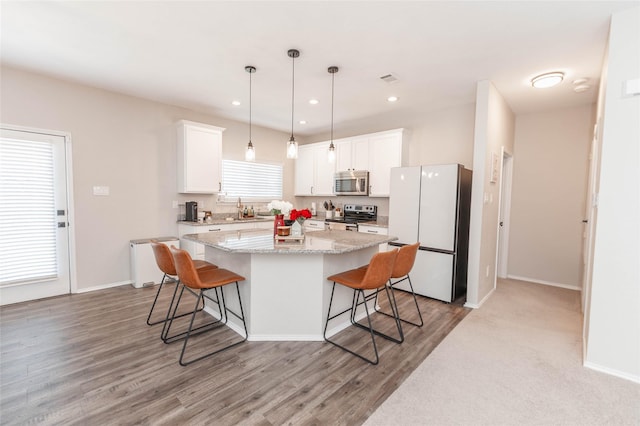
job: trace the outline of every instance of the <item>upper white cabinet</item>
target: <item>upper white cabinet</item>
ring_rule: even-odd
[[[328,141],[298,146],[298,159],[296,160],[295,177],[295,196],[329,196],[333,195],[333,176],[336,170],[335,163],[329,163],[327,154],[329,145]]]
[[[403,151],[405,148],[403,142],[403,129],[395,130],[371,135],[368,139],[369,179],[370,188],[369,195],[373,197],[388,197],[390,192],[390,176],[391,168],[403,166]]]
[[[391,168],[405,165],[407,148],[404,142],[405,129],[395,129],[387,131],[358,136],[346,139],[342,139],[335,142],[336,148],[336,171],[361,170],[369,170],[369,197],[388,197],[390,190],[390,172]]]
[[[366,135],[357,137],[339,140],[335,142],[336,152],[336,171],[362,170],[369,170],[369,145],[368,138]]]
[[[208,194],[220,192],[221,182],[222,133],[226,129],[224,128],[183,120],[182,120],[177,123],[177,181],[179,193],[195,193]]]

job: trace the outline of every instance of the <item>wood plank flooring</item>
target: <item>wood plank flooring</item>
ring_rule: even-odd
[[[380,363],[375,367],[325,342],[248,342],[186,367],[178,366],[181,343],[165,345],[159,338],[162,325],[147,326],[145,321],[157,287],[139,289],[124,286],[110,289],[0,307],[0,424],[141,425],[355,425],[362,424],[470,311],[460,306],[420,297],[419,301],[425,322],[425,327],[404,326],[405,342],[400,345],[377,338]],[[204,334],[195,342],[194,352],[225,339],[230,332],[226,328]],[[339,335],[341,340],[356,344],[367,341],[367,334],[352,327]],[[401,311],[409,316],[413,312],[409,294],[397,292]],[[172,287],[163,290],[160,306],[166,306]],[[379,324],[391,325],[389,319],[378,314]]]

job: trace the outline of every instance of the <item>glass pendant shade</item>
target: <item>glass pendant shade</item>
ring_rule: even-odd
[[[328,162],[330,163],[334,163],[336,158],[335,149],[333,142],[331,142],[331,143],[328,150]]]
[[[248,145],[245,152],[245,160],[248,161],[252,162],[255,161],[255,150],[253,145],[251,141],[249,141]]]
[[[290,159],[297,159],[298,157],[298,144],[293,136],[292,135],[287,145],[287,158]]]

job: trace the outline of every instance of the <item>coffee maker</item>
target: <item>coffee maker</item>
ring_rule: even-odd
[[[185,213],[185,220],[188,221],[192,222],[196,222],[198,221],[198,217],[197,202],[193,201],[190,201],[185,203],[186,210]]]

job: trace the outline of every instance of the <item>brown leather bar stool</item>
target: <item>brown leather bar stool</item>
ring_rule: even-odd
[[[173,293],[172,299],[164,319],[151,322],[151,317],[165,282],[168,278],[172,278],[177,281],[177,272],[174,263],[173,257],[168,246],[159,242],[156,240],[151,240],[150,244],[152,248],[157,266],[164,274],[157,291],[152,305],[147,318],[147,324],[151,326],[168,321],[168,315],[175,300],[177,290],[179,286],[179,282],[176,282],[176,286]],[[198,269],[209,268],[214,269],[218,266],[208,262],[200,260],[194,261],[194,266]],[[179,316],[191,315],[190,312]]]
[[[394,249],[390,251],[377,253],[373,256],[367,268],[357,268],[330,276],[326,279],[333,282],[332,291],[323,336],[326,341],[374,365],[378,363],[379,357],[374,334],[396,343],[401,343],[404,339],[400,321],[397,316],[397,308],[393,292],[387,285],[391,276],[398,250]],[[372,360],[328,338],[326,333],[329,321],[350,312],[350,320],[352,325],[369,331],[375,356]],[[380,332],[372,327],[371,319],[367,302],[371,298],[377,296],[378,290],[384,286],[392,310],[395,314],[395,320],[399,338],[395,338]],[[351,307],[332,316],[331,311],[336,283],[353,289],[353,295]],[[368,326],[361,325],[355,319],[357,306],[364,304]],[[375,293],[366,296],[364,290],[375,290]]]
[[[414,322],[401,318],[399,311],[398,314],[400,321],[419,327],[423,327],[424,323],[409,274],[413,267],[420,242],[417,243],[400,247],[398,253],[389,282],[390,286],[392,287],[406,280],[409,284],[410,292],[413,298],[417,313],[419,318],[419,322]],[[392,315],[379,310],[378,312],[391,317],[394,315]]]
[[[179,279],[183,286],[181,291],[187,290],[198,297],[195,305],[187,331],[167,339],[184,340],[179,360],[180,365],[185,366],[228,349],[246,341],[248,335],[238,282],[246,280],[245,278],[229,270],[221,268],[196,269],[194,264],[188,252],[171,246],[171,250]],[[185,352],[190,338],[194,335],[213,330],[215,325],[224,325],[228,322],[229,312],[242,321],[244,331],[244,335],[242,340],[227,345],[189,361],[184,361]],[[221,318],[195,328],[193,326],[200,301],[206,298],[218,305]],[[240,312],[234,312],[225,304],[223,286],[234,283],[238,299]],[[168,322],[167,334],[174,320],[175,315],[171,315]],[[215,299],[206,294],[205,290],[214,290]],[[179,306],[179,299],[174,308],[174,314]]]

